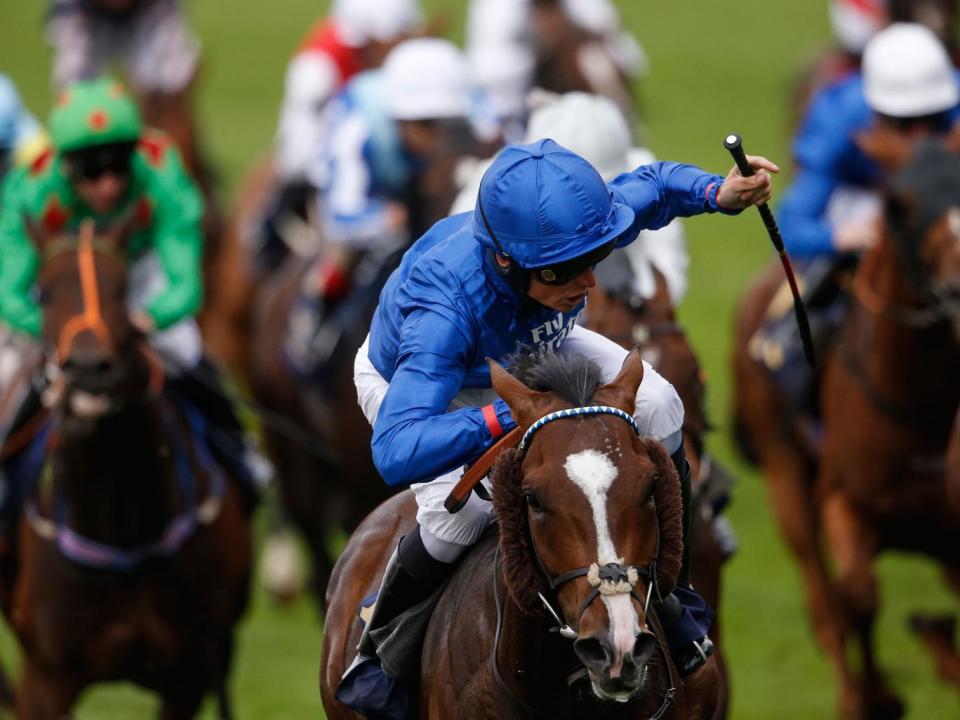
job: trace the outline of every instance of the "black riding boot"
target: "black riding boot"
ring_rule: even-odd
[[[678,670],[682,676],[688,675],[701,667],[713,651],[713,645],[707,634],[713,619],[714,612],[690,585],[689,576],[691,537],[691,475],[683,445],[671,456],[680,477],[683,508],[682,520],[683,534],[683,555],[681,568],[675,590],[657,604],[657,612],[667,636],[667,642]]]
[[[422,650],[422,637],[415,637],[415,629],[400,643],[395,643],[399,648],[381,658],[376,636],[402,614],[430,598],[448,577],[455,565],[440,562],[431,557],[424,547],[418,528],[403,538],[386,568],[373,612],[365,627],[358,646],[358,655],[345,672],[336,693],[338,700],[370,720],[405,720],[412,716],[415,703],[415,691],[409,681]],[[396,667],[388,667],[384,659],[389,655]]]
[[[170,390],[196,407],[204,416],[207,422],[206,438],[217,460],[235,475],[244,507],[249,513],[258,504],[260,492],[258,478],[260,470],[253,465],[258,461],[254,456],[255,451],[248,442],[244,429],[224,388],[219,370],[203,357],[197,366],[174,378],[169,383]]]

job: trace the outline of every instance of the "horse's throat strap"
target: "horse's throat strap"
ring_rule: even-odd
[[[100,295],[97,281],[94,251],[94,225],[92,220],[86,220],[81,226],[77,254],[77,260],[83,300],[83,312],[70,318],[61,330],[57,345],[58,357],[62,363],[68,356],[76,336],[89,329],[103,343],[110,346],[112,343],[110,334],[101,314]]]
[[[471,492],[494,465],[501,452],[507,449],[516,447],[520,442],[522,435],[521,427],[516,427],[505,435],[470,466],[446,498],[444,505],[448,512],[455,513],[463,508],[469,498]]]

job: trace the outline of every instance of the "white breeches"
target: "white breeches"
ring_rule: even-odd
[[[417,519],[427,547],[435,557],[434,548],[448,546],[447,557],[436,558],[448,561],[477,541],[490,524],[493,512],[492,504],[472,494],[466,506],[457,514],[450,514],[444,507],[444,501],[464,471],[462,466],[426,483],[411,485],[418,505]],[[683,406],[674,388],[648,364],[644,361],[644,377],[637,394],[635,416],[643,436],[652,437],[664,444],[669,453],[674,453],[682,443]],[[612,381],[621,368],[628,351],[604,337],[577,325],[562,343],[560,352],[582,354],[600,364],[603,382]],[[354,376],[360,406],[371,425],[375,423],[379,409],[389,385],[368,359],[369,337],[361,347],[355,359]],[[492,389],[463,390],[453,400],[449,409],[490,404],[497,397]]]

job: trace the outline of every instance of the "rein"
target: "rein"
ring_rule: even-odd
[[[660,707],[650,720],[658,720],[666,714],[674,701],[678,684],[665,642],[663,629],[650,602],[654,591],[658,599],[663,600],[656,579],[656,565],[659,554],[659,528],[658,524],[657,547],[652,561],[646,566],[625,564],[617,562],[578,568],[553,576],[547,571],[531,534],[530,539],[531,550],[539,568],[554,594],[562,584],[584,576],[592,589],[577,611],[577,625],[586,610],[598,597],[627,594],[643,605],[645,616],[650,618],[657,647],[667,669],[669,684]],[[522,455],[526,453],[535,434],[547,424],[565,418],[595,415],[612,415],[624,420],[639,438],[641,432],[633,416],[618,408],[600,405],[572,408],[549,413],[532,424],[523,436],[518,448]],[[518,706],[526,712],[542,718],[552,717],[521,700],[506,684],[499,667],[499,649],[502,620],[502,610],[498,587],[499,569],[499,551],[498,547],[494,577],[494,589],[497,607],[497,625],[493,664],[494,675],[498,683]],[[570,641],[575,640],[578,634],[560,615],[543,595],[538,593],[540,600],[558,625],[551,629]],[[634,588],[641,577],[648,582],[646,599],[640,599]]]

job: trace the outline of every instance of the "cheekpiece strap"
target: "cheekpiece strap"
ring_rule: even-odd
[[[586,406],[561,410],[550,413],[539,419],[528,428],[521,441],[519,447],[520,453],[525,453],[534,434],[545,425],[555,420],[572,417],[581,416],[607,414],[619,417],[629,424],[638,437],[642,434],[633,416],[618,408],[607,406]]]

